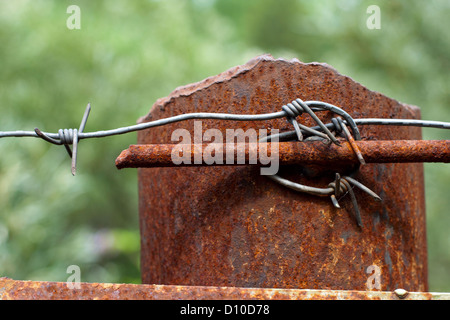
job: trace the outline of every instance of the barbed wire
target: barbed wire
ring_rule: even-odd
[[[346,112],[340,108],[328,103],[319,101],[302,101],[296,98],[293,102],[283,106],[281,111],[271,113],[259,114],[243,114],[211,113],[203,112],[183,114],[138,124],[114,129],[89,132],[84,131],[91,109],[90,102],[87,106],[79,128],[80,129],[61,129],[56,133],[52,133],[44,132],[37,128],[33,131],[25,131],[21,130],[11,131],[0,131],[0,138],[17,137],[29,137],[40,138],[50,143],[57,145],[64,145],[69,155],[72,159],[72,172],[75,176],[78,147],[78,141],[85,139],[100,138],[129,133],[178,122],[195,119],[212,119],[232,121],[263,121],[281,118],[286,118],[294,126],[295,130],[286,132],[279,134],[279,138],[289,138],[296,135],[301,140],[302,135],[316,135],[323,138],[328,138],[334,143],[339,144],[335,137],[331,134],[330,130],[336,130],[336,122],[324,124],[315,116],[314,112],[323,111],[331,111],[343,117],[343,122],[351,128],[355,139],[360,140],[360,134],[357,125],[386,125],[426,127],[446,129],[450,129],[450,122],[403,119],[366,118],[354,119]],[[308,127],[298,123],[295,118],[306,112],[320,125],[313,127]],[[69,148],[70,144],[74,146],[73,151]]]
[[[39,138],[56,145],[64,145],[72,160],[71,171],[75,176],[78,153],[78,142],[83,139],[100,138],[119,135],[188,120],[211,119],[231,121],[263,121],[284,118],[293,125],[294,130],[264,137],[260,142],[267,142],[276,138],[276,141],[295,139],[302,142],[305,137],[318,137],[339,145],[339,141],[331,131],[342,134],[350,143],[361,164],[366,164],[354,141],[362,139],[357,125],[382,125],[409,126],[450,129],[450,122],[404,119],[366,118],[354,119],[344,110],[334,105],[320,101],[304,101],[297,99],[283,106],[281,111],[262,114],[237,114],[200,112],[183,114],[129,126],[108,130],[89,132],[84,132],[91,109],[90,102],[86,107],[79,129],[60,129],[57,134],[44,132],[37,128],[33,131],[0,131],[0,138],[17,137],[30,137]],[[353,188],[357,187],[372,196],[376,201],[382,200],[376,193],[351,177],[359,170],[359,165],[352,173],[342,177],[337,172],[334,180],[325,188],[319,188],[303,185],[283,178],[276,174],[267,176],[272,180],[290,189],[318,196],[330,196],[332,203],[336,208],[340,208],[338,197],[342,198],[349,193],[355,210],[355,215],[358,226],[362,227],[361,218]],[[297,122],[297,117],[306,112],[317,124],[317,126],[309,127]],[[330,123],[324,124],[314,112],[328,111],[338,115],[332,119]],[[73,151],[69,146],[73,144]],[[347,124],[352,132],[347,129]]]

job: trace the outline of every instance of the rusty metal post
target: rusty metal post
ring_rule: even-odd
[[[138,168],[141,241],[141,268],[143,284],[276,288],[366,290],[369,282],[377,289],[387,291],[402,288],[411,291],[427,291],[427,256],[423,172],[423,164],[411,163],[389,164],[366,164],[355,177],[382,197],[383,202],[376,202],[363,193],[357,193],[364,229],[359,228],[354,222],[350,200],[344,198],[340,203],[343,209],[335,209],[328,199],[308,195],[289,190],[261,176],[257,166],[241,166]],[[405,105],[366,88],[327,65],[315,63],[305,64],[295,60],[276,60],[269,56],[263,56],[201,82],[178,88],[167,97],[156,101],[148,115],[139,120],[143,122],[191,112],[214,112],[256,114],[279,111],[281,106],[295,99],[324,101],[339,106],[356,118],[401,118],[420,119],[420,111],[417,107]],[[421,128],[366,126],[360,128],[363,140],[421,140]],[[274,128],[283,131],[293,130],[285,119],[255,122],[238,122],[211,120],[202,120],[202,130],[218,129],[225,135],[225,129]],[[186,121],[138,132],[138,144],[169,144],[174,129],[183,128],[194,134],[194,121]],[[295,165],[280,168],[279,175],[304,184],[322,186],[334,179],[325,173],[312,177]],[[309,126],[315,125],[307,115],[302,115],[298,120]],[[328,123],[331,117],[328,113],[320,113],[321,120]]]

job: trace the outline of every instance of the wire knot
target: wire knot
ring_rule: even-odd
[[[35,127],[35,132],[39,137],[48,142],[57,145],[64,145],[68,153],[72,160],[72,168],[71,166],[72,175],[76,175],[76,168],[78,149],[78,143],[80,139],[79,134],[83,132],[91,109],[90,102],[87,106],[82,120],[79,129],[60,129],[57,136],[53,138],[39,129]],[[73,152],[71,149],[69,145],[73,145]]]
[[[362,221],[359,208],[357,202],[356,197],[353,191],[352,185],[357,187],[371,196],[376,200],[381,202],[381,198],[374,192],[358,181],[348,176],[341,177],[337,172],[335,176],[335,181],[330,183],[328,186],[334,190],[334,192],[330,194],[330,197],[334,206],[339,209],[341,208],[338,202],[338,197],[342,196],[342,197],[349,193],[352,202],[355,209],[355,216],[358,226],[362,227]]]
[[[304,111],[303,107],[295,100],[292,102],[282,106],[282,110],[286,113],[286,117],[289,119],[295,118],[303,113]],[[298,99],[299,100],[301,101],[302,100]]]
[[[61,129],[58,131],[60,143],[66,145],[68,145],[73,144],[74,138],[74,136],[77,136],[77,129]]]
[[[297,98],[297,99],[292,101],[292,102],[282,106],[282,109],[285,113],[288,122],[293,125],[299,141],[303,141],[303,135],[301,129],[314,135],[327,139],[331,140],[334,144],[340,145],[338,140],[315,114],[313,110],[309,107],[308,103],[301,100],[302,99]],[[316,130],[300,124],[296,121],[296,117],[300,115],[305,112],[308,113],[318,125],[322,132]],[[314,104],[314,100],[312,103]]]
[[[331,121],[334,127],[334,129],[336,132],[336,133],[340,134],[343,130],[342,126],[341,125],[341,121],[339,121],[337,117],[335,117],[331,119]]]

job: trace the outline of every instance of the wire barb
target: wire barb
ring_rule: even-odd
[[[71,168],[72,175],[75,176],[76,172],[77,159],[78,151],[79,133],[83,133],[90,113],[91,109],[90,103],[89,102],[86,108],[81,122],[78,131],[74,128],[73,145],[73,152]]]
[[[347,127],[344,123],[342,119],[343,118],[338,117],[337,120],[339,124],[340,127],[344,133],[345,136],[348,141],[349,142],[361,165],[365,165],[366,163],[354,139],[349,131]]]
[[[355,210],[355,216],[357,223],[358,226],[362,228],[363,226],[362,222],[361,215],[357,201],[357,200],[352,188],[345,178],[344,180],[343,178],[342,182],[346,187],[349,194]]]

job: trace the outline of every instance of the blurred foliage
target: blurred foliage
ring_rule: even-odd
[[[37,127],[52,133],[61,128],[78,127],[86,104],[90,101],[93,108],[85,131],[108,129],[132,124],[147,112],[156,99],[167,95],[178,86],[198,81],[245,62],[258,54],[271,53],[274,57],[297,58],[305,62],[325,62],[369,88],[406,103],[421,106],[423,119],[450,121],[449,66],[450,39],[448,34],[450,5],[449,1],[380,1],[220,0],[100,1],[0,0],[0,130],[31,130]],[[116,170],[114,160],[121,151],[136,141],[135,133],[108,138],[81,142],[77,177],[71,177],[69,159],[63,149],[32,138],[2,139],[0,145],[0,275],[18,279],[66,281],[68,265],[80,265],[82,281],[140,283],[137,175],[135,170]],[[450,228],[449,166],[442,164],[426,164],[426,185],[430,291],[450,291]],[[367,6],[378,4],[381,10],[381,30],[369,30],[366,26]],[[81,9],[81,30],[68,30],[66,7],[76,3]],[[449,139],[449,132],[434,129],[424,129],[424,139]]]

